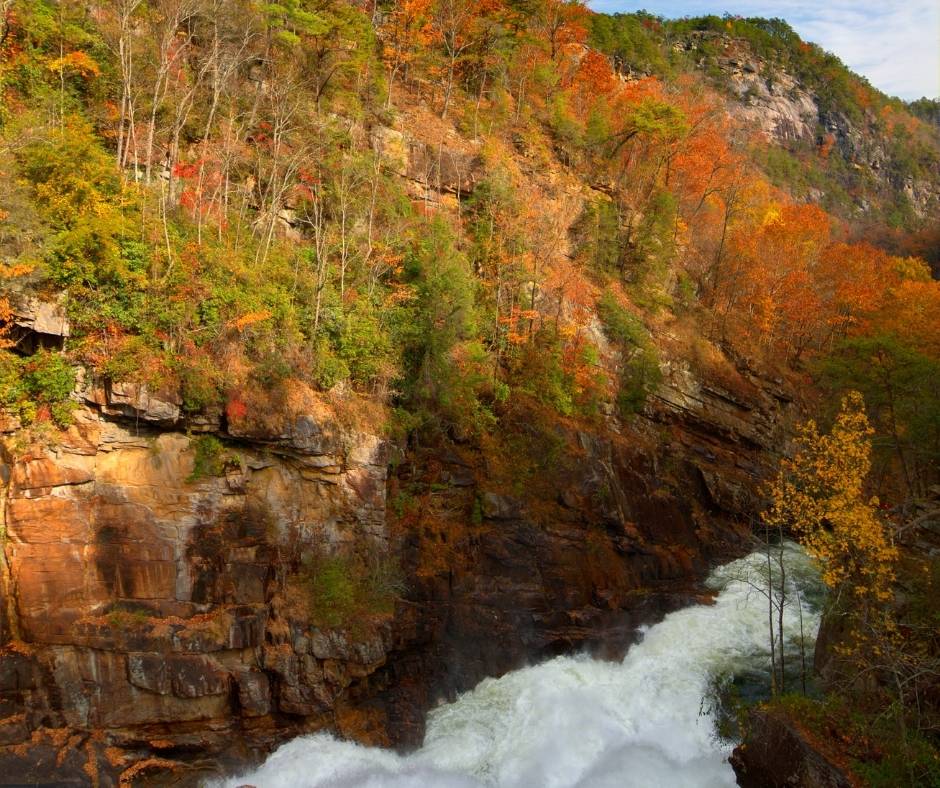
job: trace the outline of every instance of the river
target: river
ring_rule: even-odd
[[[614,788],[716,788],[737,784],[727,758],[735,742],[717,734],[719,709],[715,688],[736,678],[769,676],[767,600],[742,578],[758,581],[766,557],[757,553],[715,569],[707,582],[717,593],[713,605],[699,604],[676,611],[643,631],[642,640],[619,662],[600,661],[586,656],[563,656],[483,682],[454,701],[430,711],[424,745],[408,755],[358,745],[324,734],[300,737],[278,748],[258,770],[223,783],[228,788],[249,784],[264,788],[432,788],[497,787],[502,788]],[[785,560],[791,581],[801,590],[803,626],[809,656],[819,623],[820,588],[810,560],[794,545],[786,545]],[[793,593],[785,610],[790,662],[799,662],[799,613]]]

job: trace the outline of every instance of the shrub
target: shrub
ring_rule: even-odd
[[[400,309],[393,328],[396,341],[401,344],[403,361],[402,404],[420,417],[422,427],[430,431],[450,430],[462,434],[477,433],[492,422],[491,414],[481,400],[483,389],[492,378],[484,373],[490,363],[486,349],[473,338],[478,332],[475,298],[476,285],[466,257],[457,249],[453,230],[442,221],[435,220],[422,228],[423,232],[413,245],[405,261],[405,275],[413,286],[416,297],[407,309]]]
[[[91,127],[86,122],[73,118],[49,137],[30,142],[21,149],[18,155],[21,173],[32,188],[33,203],[55,232],[47,257],[51,278],[58,284],[96,284],[133,275],[123,263],[119,241],[124,222],[116,203],[120,187],[119,177],[111,159],[97,140]]]
[[[224,472],[227,459],[223,443],[213,435],[204,434],[199,436],[192,441],[194,452],[194,463],[192,471],[187,479],[189,483],[205,477],[219,476]]]
[[[512,379],[516,381],[518,388],[563,415],[570,416],[575,412],[575,400],[576,396],[574,376],[566,370],[562,362],[562,348],[559,341],[546,332],[519,349],[517,358],[512,368]]]
[[[313,623],[326,627],[341,627],[355,625],[357,617],[389,613],[393,611],[394,600],[405,590],[399,565],[393,557],[385,555],[374,555],[366,563],[349,555],[339,553],[331,555],[311,555],[302,563],[301,578],[308,591],[310,604],[310,615]]]
[[[347,311],[343,317],[341,329],[337,341],[337,355],[346,366],[348,375],[358,384],[368,384],[380,379],[392,377],[396,364],[395,352],[387,326],[383,325],[382,314],[379,306],[371,303],[366,298],[359,298]]]
[[[622,374],[620,389],[617,400],[618,408],[622,416],[629,416],[640,412],[644,407],[649,396],[658,386],[662,381],[662,373],[660,368],[658,356],[652,347],[645,347],[637,350],[625,364]]]
[[[23,381],[27,391],[39,401],[48,404],[60,402],[68,398],[75,385],[75,374],[65,357],[57,353],[42,350],[23,361]]]
[[[356,590],[349,561],[341,557],[331,557],[317,561],[315,565],[309,567],[309,586],[314,620],[331,627],[340,626],[350,619],[356,606]]]
[[[853,772],[867,785],[877,788],[890,788],[901,785],[940,786],[940,759],[936,744],[919,731],[901,728],[896,717],[899,709],[892,708],[879,714],[837,694],[831,693],[819,700],[793,695],[784,696],[772,702],[771,706],[781,710],[813,734],[831,743],[850,764]]]
[[[595,270],[603,275],[621,271],[626,240],[621,229],[616,205],[608,199],[598,199],[587,204],[573,229],[579,255],[588,261]]]
[[[221,396],[221,385],[222,372],[215,365],[212,359],[207,356],[196,354],[180,360],[178,372],[180,379],[183,409],[189,412],[199,412],[210,406],[219,403]]]
[[[606,290],[598,304],[598,312],[608,336],[619,347],[622,357],[620,386],[617,399],[618,409],[623,417],[631,416],[642,410],[649,396],[662,381],[659,357],[646,329],[640,319],[624,308],[610,291]]]
[[[648,341],[646,329],[641,320],[622,306],[611,291],[606,290],[598,303],[598,314],[603,324],[605,332],[611,341],[623,347],[640,347]]]
[[[70,423],[74,404],[69,398],[75,386],[75,372],[62,354],[41,350],[32,356],[22,358],[7,352],[0,352],[0,404],[26,424],[49,417],[61,427]]]
[[[349,367],[343,359],[338,356],[326,338],[322,338],[317,342],[314,354],[314,378],[317,384],[321,389],[328,390],[349,377],[350,373]]]

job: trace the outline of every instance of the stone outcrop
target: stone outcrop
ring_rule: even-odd
[[[755,708],[748,715],[747,734],[743,743],[735,748],[730,760],[737,777],[738,785],[747,788],[853,788],[859,784],[848,771],[839,765],[828,751],[824,742],[818,741],[779,713]]]
[[[0,765],[17,778],[88,780],[93,771],[100,784],[115,784],[126,771],[159,754],[163,770],[178,768],[196,751],[201,761],[262,752],[278,740],[313,727],[343,727],[337,715],[345,695],[367,680],[395,648],[391,627],[382,617],[356,622],[356,634],[316,628],[297,571],[301,554],[341,549],[379,554],[389,551],[385,520],[386,445],[376,434],[340,428],[330,407],[309,394],[303,410],[279,412],[277,430],[243,419],[232,427],[213,475],[195,476],[196,438],[178,431],[153,431],[150,424],[165,422],[153,398],[132,396],[112,386],[100,410],[79,409],[75,423],[50,446],[19,447],[5,456],[5,605],[0,655]],[[113,407],[126,394],[127,410]]]
[[[94,382],[85,389],[82,396],[86,403],[97,406],[104,415],[131,418],[140,423],[169,427],[179,424],[182,414],[180,397],[176,392],[168,393],[160,396],[150,391],[146,385],[133,383],[104,381]]]
[[[29,353],[41,348],[52,349],[60,349],[71,333],[71,327],[63,303],[59,301],[43,300],[35,296],[13,293],[10,302],[12,314],[10,336],[15,346],[20,352]]]
[[[468,196],[483,176],[483,167],[479,152],[457,137],[447,141],[442,141],[435,145],[389,127],[380,126],[373,129],[371,136],[372,147],[382,158],[387,169],[410,183],[415,197],[423,199],[434,193],[462,197]]]

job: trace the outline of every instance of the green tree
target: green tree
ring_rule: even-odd
[[[894,457],[909,494],[922,494],[930,480],[935,477],[940,459],[940,394],[935,383],[940,379],[940,363],[909,346],[897,336],[882,334],[852,338],[841,343],[819,365],[817,372],[821,384],[836,396],[849,390],[860,390],[873,417],[876,434],[876,447]]]
[[[417,294],[410,310],[402,315],[403,323],[400,328],[404,345],[405,380],[404,401],[409,408],[419,413],[425,425],[436,429],[452,429],[462,433],[474,432],[482,428],[492,417],[479,398],[483,388],[493,377],[488,372],[488,356],[476,338],[478,329],[475,302],[475,283],[466,258],[456,247],[453,232],[444,221],[437,219],[422,227],[406,260],[405,275]]]
[[[119,240],[124,222],[119,206],[121,186],[113,161],[100,144],[88,123],[73,117],[60,129],[49,130],[49,137],[37,137],[29,141],[18,153],[20,172],[29,185],[33,203],[52,230],[46,258],[51,278],[58,284],[96,284],[111,278],[128,276],[129,270],[123,265]]]

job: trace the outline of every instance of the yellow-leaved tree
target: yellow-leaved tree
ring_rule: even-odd
[[[790,529],[798,535],[803,545],[820,563],[824,582],[838,594],[850,594],[845,601],[863,615],[890,598],[897,552],[887,522],[880,512],[877,498],[866,496],[865,483],[871,467],[871,438],[873,431],[866,416],[863,397],[859,392],[850,392],[842,401],[840,411],[830,432],[822,435],[812,419],[800,428],[793,457],[782,461],[778,474],[769,487],[770,506],[764,514],[765,524],[774,529]]]

